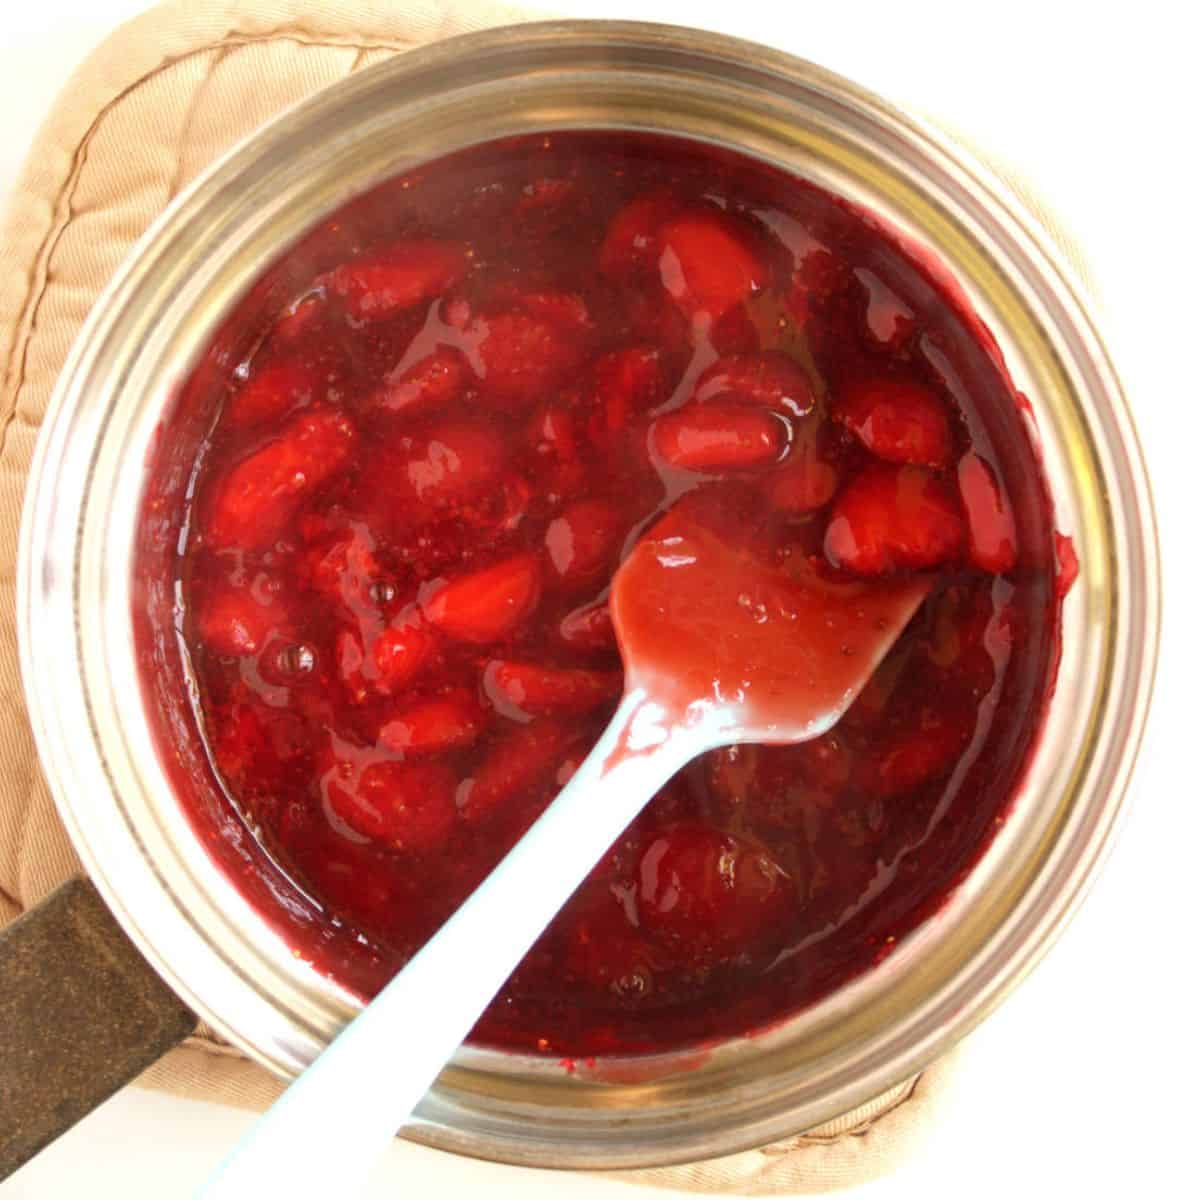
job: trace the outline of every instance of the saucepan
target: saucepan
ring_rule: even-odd
[[[59,380],[30,478],[20,551],[18,618],[27,701],[44,769],[87,872],[128,942],[167,986],[146,1002],[170,1018],[126,1029],[127,1075],[202,1020],[277,1076],[291,1077],[312,1061],[360,1001],[292,953],[283,928],[314,917],[285,885],[252,901],[235,882],[239,867],[256,870],[257,843],[214,796],[208,829],[189,821],[177,799],[189,756],[186,712],[164,698],[152,720],[139,685],[134,603],[151,607],[131,573],[148,451],[199,354],[267,265],[335,208],[402,169],[476,142],[534,131],[609,128],[673,133],[733,149],[794,172],[871,210],[945,265],[995,339],[1016,388],[1027,399],[1059,527],[1073,543],[1080,574],[1065,601],[1057,686],[1008,819],[951,899],[875,969],[775,1027],[707,1047],[565,1073],[556,1061],[470,1045],[454,1057],[403,1134],[427,1144],[486,1158],[546,1167],[635,1167],[707,1157],[769,1142],[827,1121],[912,1076],[978,1024],[1031,969],[1077,906],[1110,840],[1148,709],[1159,629],[1159,567],[1148,479],[1120,382],[1070,270],[1033,219],[991,173],[927,125],[836,75],[768,48],[688,29],[615,22],[563,22],[497,29],[438,43],[352,76],[273,121],[207,171],[150,229],[96,305]],[[64,1113],[94,1101],[84,1076],[63,1075]],[[94,905],[87,920],[100,929],[107,910]]]

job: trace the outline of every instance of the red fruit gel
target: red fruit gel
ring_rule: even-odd
[[[491,143],[425,165],[347,206],[283,256],[219,332],[157,439],[139,531],[137,632],[148,715],[181,800],[217,862],[301,956],[365,996],[375,992],[465,898],[568,779],[614,710],[623,678],[607,601],[613,570],[672,507],[704,521],[725,544],[753,555],[782,596],[791,577],[867,594],[928,580],[929,597],[837,727],[810,744],[721,750],[679,773],[604,857],[483,1017],[475,1039],[570,1058],[666,1049],[760,1027],[829,994],[935,909],[987,842],[1015,793],[1053,679],[1059,598],[1076,569],[1068,541],[1057,539],[1029,428],[990,339],[938,263],[918,259],[869,217],[806,182],[698,143],[632,134],[568,133]],[[696,619],[670,647],[679,676],[758,629],[767,665],[786,662],[787,632],[733,597],[734,610],[706,631]],[[643,627],[654,640],[655,607],[683,602],[671,593],[646,597]]]

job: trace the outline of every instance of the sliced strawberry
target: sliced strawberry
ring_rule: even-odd
[[[659,404],[667,398],[663,368],[659,351],[649,347],[635,346],[601,355],[593,365],[595,407],[589,422],[589,431],[594,441],[604,445],[614,435],[627,428],[631,420]]]
[[[470,745],[482,733],[486,723],[484,712],[475,697],[464,689],[456,689],[437,696],[414,702],[391,714],[380,726],[378,737],[381,744],[393,751],[414,755],[437,753]]]
[[[491,566],[446,580],[437,580],[423,586],[420,597],[422,612],[429,622],[444,633],[459,640],[480,644],[499,640],[514,632],[536,607],[540,593],[540,572],[536,557],[531,554],[520,554]]]
[[[661,250],[659,231],[664,222],[679,210],[680,200],[668,189],[658,189],[636,197],[616,213],[609,223],[599,254],[599,269],[606,275],[617,278],[653,268],[657,265]]]
[[[738,221],[718,209],[696,208],[672,218],[661,229],[660,275],[665,288],[679,306],[690,314],[707,313],[715,322],[729,310],[766,286],[768,269],[754,247],[749,233]]]
[[[859,786],[869,793],[884,798],[890,798],[912,790],[949,772],[970,741],[974,725],[974,713],[960,708],[934,708],[925,704],[897,729],[887,730],[875,736],[869,758],[862,763],[856,775]]]
[[[369,399],[368,408],[395,413],[418,414],[437,410],[451,404],[461,396],[472,377],[469,367],[461,352],[444,346],[400,372],[394,372],[385,378],[382,388]]]
[[[564,586],[574,587],[594,579],[610,566],[619,549],[623,526],[619,513],[609,504],[601,500],[585,499],[570,504],[546,527],[545,546],[553,576]]]
[[[788,428],[781,418],[766,410],[734,405],[713,403],[704,405],[691,404],[657,418],[650,429],[650,443],[656,456],[668,465],[681,469],[700,471],[753,468],[779,460],[788,444]]]
[[[856,281],[846,260],[824,248],[812,250],[804,255],[793,276],[792,287],[787,300],[788,307],[798,326],[804,328],[814,313]]]
[[[954,495],[939,478],[918,467],[878,465],[865,468],[836,497],[826,532],[825,551],[832,563],[861,575],[878,575],[901,569],[923,569],[956,559],[964,541],[964,528]]]
[[[584,713],[610,702],[620,695],[623,679],[621,671],[601,671],[578,668],[554,668],[539,664],[496,659],[488,663],[482,676],[483,692],[500,714],[516,719],[561,713]]]
[[[1002,574],[1012,569],[1017,560],[1017,538],[1014,518],[1006,493],[999,484],[990,466],[972,450],[960,460],[957,473],[959,490],[968,523],[968,553],[973,563],[982,570],[996,574]]]
[[[298,299],[284,310],[277,319],[269,335],[269,340],[276,345],[284,346],[296,344],[310,331],[325,307],[325,296],[320,293],[310,293]]]
[[[328,599],[357,613],[376,610],[376,586],[382,577],[383,571],[375,554],[375,539],[363,522],[352,522],[331,541],[305,551],[301,568],[310,585]]]
[[[592,987],[609,991],[621,999],[632,1001],[651,995],[654,991],[656,974],[670,965],[670,957],[661,946],[656,946],[631,924],[621,903],[606,888],[581,912],[572,911],[564,963],[568,975]]]
[[[709,753],[705,758],[708,783],[713,795],[731,809],[736,809],[745,805],[751,796],[760,790],[759,773],[759,759],[764,747],[743,744],[730,746]]]
[[[231,395],[227,408],[228,422],[237,428],[246,428],[282,417],[298,406],[312,402],[316,392],[316,382],[312,370],[306,365],[291,361],[281,361],[254,371],[246,382]]]
[[[768,501],[773,508],[783,513],[800,515],[820,509],[830,501],[837,489],[838,477],[836,469],[826,461],[815,457],[808,459],[792,458],[771,475],[764,485]]]
[[[455,792],[457,781],[453,771],[441,764],[403,763],[388,760],[360,763],[336,759],[321,778],[322,792],[334,813],[359,834],[413,851],[430,851],[442,845],[452,832],[456,818]]]
[[[825,424],[818,421],[815,413],[806,418],[794,423],[792,443],[784,462],[763,481],[763,489],[771,508],[788,515],[800,516],[824,507],[833,498],[840,480],[839,472],[828,456]]]
[[[586,652],[597,652],[616,648],[616,637],[607,600],[587,604],[573,610],[561,619],[558,628],[559,637],[571,648]]]
[[[378,320],[435,297],[459,281],[467,272],[469,260],[466,248],[459,244],[434,240],[410,239],[362,255],[335,268],[327,277],[330,291],[341,298],[349,314],[359,320]]]
[[[839,792],[850,781],[853,765],[852,756],[844,736],[835,729],[813,739],[790,748],[797,768],[807,783],[812,786],[831,793]]]
[[[952,449],[950,425],[946,407],[940,398],[928,388],[919,383],[883,378],[856,381],[843,388],[837,396],[833,411],[834,418],[852,431],[873,455],[886,461],[932,467],[945,466]]]
[[[468,337],[475,342],[482,365],[482,385],[486,393],[504,407],[512,409],[527,408],[544,399],[566,381],[579,364],[578,336],[570,334],[555,322],[520,311],[507,311],[475,318],[468,330]]]
[[[747,951],[775,931],[794,900],[793,882],[765,849],[706,825],[689,822],[676,825],[649,842],[638,868],[637,909],[641,926],[676,947],[696,966],[723,960]]]
[[[436,647],[434,636],[421,622],[418,614],[409,611],[398,618],[376,638],[372,651],[376,676],[376,687],[385,693],[394,693],[412,682],[432,660]]]
[[[217,768],[228,784],[240,791],[262,780],[269,764],[274,765],[275,753],[272,745],[271,726],[262,706],[248,699],[239,696],[222,707],[219,721],[210,722],[209,729]]]
[[[458,422],[444,424],[422,438],[415,440],[402,466],[403,480],[423,505],[444,506],[455,504],[480,494],[499,480],[507,464],[507,448],[499,431],[483,423]]]
[[[538,213],[548,209],[558,210],[576,194],[578,186],[573,179],[559,177],[543,177],[531,181],[522,188],[522,195],[515,208],[518,214]]]
[[[326,409],[308,409],[292,420],[277,437],[241,460],[217,483],[207,523],[207,539],[214,548],[260,549],[276,540],[303,501],[350,462],[356,438],[354,427],[342,413]]]
[[[580,436],[575,414],[565,402],[556,402],[539,407],[528,426],[527,441],[539,460],[536,470],[540,490],[545,496],[559,498],[573,494],[581,488],[586,480],[586,468],[580,452]]]
[[[535,414],[529,425],[529,441],[536,454],[566,462],[574,459],[578,456],[579,442],[574,417],[565,405],[557,402],[542,406]]]
[[[632,332],[639,340],[658,348],[665,361],[674,363],[681,368],[685,365],[693,352],[690,321],[663,289],[659,280],[655,279],[640,287],[628,286],[622,298]]]
[[[546,290],[523,293],[518,302],[521,308],[532,316],[542,319],[567,330],[585,330],[591,327],[592,323],[586,303],[578,293]]]
[[[728,309],[709,329],[708,338],[714,351],[721,356],[752,356],[760,351],[762,343],[760,325],[751,317],[745,304],[736,304]]]
[[[334,660],[341,683],[348,699],[355,704],[363,704],[369,696],[368,682],[364,668],[366,661],[361,633],[357,629],[343,628],[337,632],[334,643]]]
[[[553,720],[541,720],[515,727],[505,736],[492,744],[474,776],[460,792],[461,814],[472,822],[484,820],[498,813],[506,803],[552,780],[566,749],[573,739],[568,730]]]
[[[694,401],[705,403],[716,400],[735,400],[772,409],[789,418],[805,416],[815,406],[815,396],[809,376],[794,359],[779,350],[749,355],[730,355],[720,358],[699,377],[693,396]]]
[[[199,605],[196,622],[197,632],[207,648],[218,655],[227,656],[253,655],[260,651],[271,637],[284,631],[288,623],[287,607],[282,597],[280,581],[261,573],[249,585],[237,586],[226,580],[215,580],[206,587]]]

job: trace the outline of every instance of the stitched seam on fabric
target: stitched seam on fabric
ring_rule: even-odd
[[[201,101],[209,86],[216,71],[234,47],[222,46],[215,50],[214,56],[208,64],[203,77],[192,90],[189,97],[187,109],[180,126],[180,132],[175,142],[175,167],[166,193],[169,204],[181,190],[183,171],[183,149],[191,130],[193,121]]]
[[[837,1134],[825,1135],[801,1134],[785,1143],[759,1148],[758,1153],[768,1159],[791,1154],[799,1150],[830,1147],[850,1138],[860,1138],[868,1134],[878,1122],[896,1112],[913,1099],[923,1075],[918,1075],[911,1081],[907,1090],[886,1107],[858,1125]]]
[[[131,94],[165,71],[196,56],[230,48],[274,41],[288,41],[315,48],[353,48],[361,52],[410,49],[418,43],[398,39],[367,41],[308,31],[301,27],[283,27],[266,34],[230,33],[215,41],[166,59],[128,85],[101,107],[80,140],[72,157],[70,169],[51,206],[55,215],[36,253],[28,291],[17,320],[16,333],[5,376],[4,401],[0,409],[0,460],[6,452],[9,429],[16,415],[38,313],[49,284],[54,253],[61,238],[74,217],[73,202],[91,142],[104,119]]]

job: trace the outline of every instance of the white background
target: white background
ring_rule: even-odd
[[[557,0],[558,13],[686,22],[765,41],[833,68],[899,102],[942,116],[1022,171],[1066,221],[1084,247],[1104,299],[1102,318],[1135,409],[1157,494],[1166,571],[1167,621],[1154,713],[1117,847],[1081,915],[1036,974],[968,1043],[938,1131],[927,1147],[890,1179],[842,1194],[859,1200],[1023,1196],[1195,1196],[1196,954],[1200,786],[1197,781],[1197,626],[1200,419],[1196,153],[1196,30],[1185,27],[1185,0],[1124,4],[907,0],[801,3],[797,0]],[[118,1096],[0,1188],[0,1200],[80,1196],[187,1197],[251,1119],[243,1113],[132,1090]],[[115,24],[147,6],[138,0],[13,0],[0,19],[0,196],[7,192],[35,128],[70,70]],[[620,1184],[481,1164],[398,1143],[376,1173],[370,1196],[480,1196],[515,1198],[661,1196]]]

